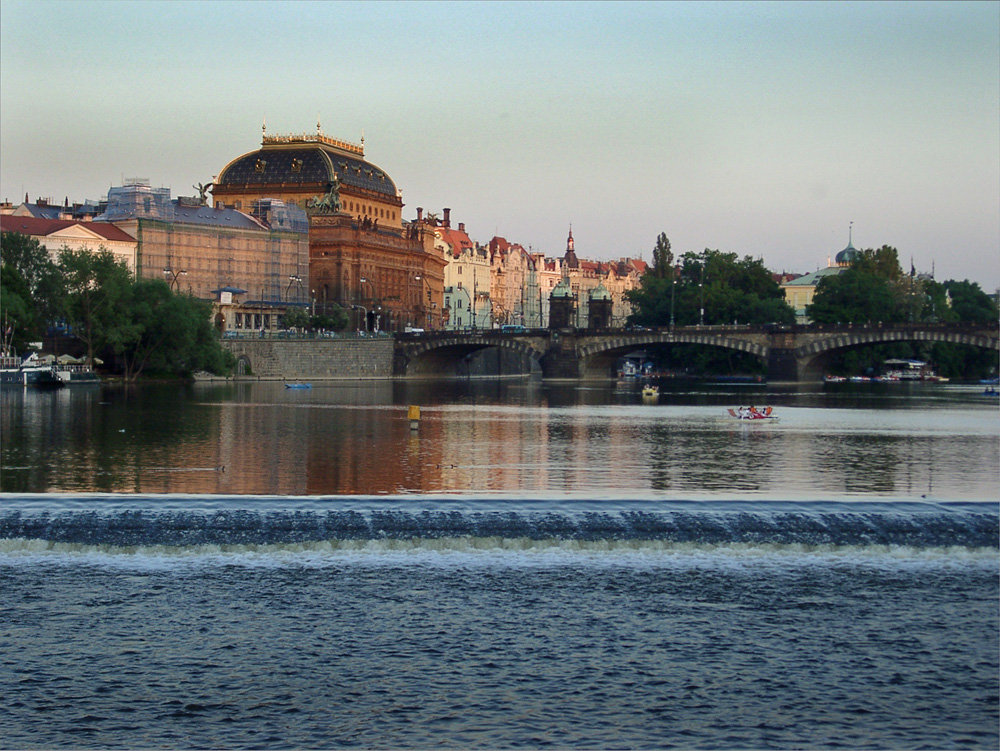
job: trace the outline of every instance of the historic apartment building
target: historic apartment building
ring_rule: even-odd
[[[57,258],[59,252],[65,248],[75,251],[96,252],[103,248],[113,253],[116,258],[124,262],[133,272],[136,267],[138,243],[134,236],[116,226],[79,220],[39,218],[27,213],[17,214],[0,214],[0,227],[4,231],[12,231],[34,238],[46,249],[53,260]]]
[[[403,221],[401,193],[386,171],[364,159],[364,144],[354,144],[325,136],[318,125],[316,134],[270,135],[264,130],[261,147],[234,159],[221,170],[211,187],[215,207],[239,210],[268,198],[299,207],[308,214],[309,286],[310,302],[316,312],[328,311],[334,305],[352,312],[358,329],[401,330],[440,318],[443,302],[445,261],[418,209],[416,222]]]

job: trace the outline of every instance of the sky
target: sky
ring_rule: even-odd
[[[856,248],[894,245],[904,266],[935,273],[937,279],[971,279],[990,292],[1000,288],[1000,2],[899,3],[525,2],[79,2],[0,0],[0,198],[18,203],[25,197],[95,201],[129,177],[143,177],[177,195],[193,195],[233,158],[259,148],[263,121],[269,134],[314,133],[318,119],[326,135],[358,143],[364,135],[366,159],[384,169],[402,191],[404,219],[414,219],[417,207],[440,214],[443,207],[481,244],[498,235],[551,256],[564,254],[570,225],[580,258],[651,258],[657,235],[666,233],[676,254],[710,248],[761,259],[774,271],[809,273],[847,245],[850,226]]]

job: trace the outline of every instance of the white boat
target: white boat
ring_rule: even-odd
[[[70,382],[70,372],[50,363],[42,363],[36,353],[32,353],[22,361],[14,354],[6,354],[0,357],[0,383],[6,385],[48,387],[60,387]]]

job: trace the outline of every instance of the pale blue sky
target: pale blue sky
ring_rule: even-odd
[[[495,233],[552,255],[562,254],[570,222],[582,258],[650,257],[657,233],[666,231],[676,252],[714,248],[762,257],[773,270],[811,271],[845,246],[850,221],[856,247],[895,245],[904,261],[945,278],[971,278],[990,291],[1000,286],[1000,3],[581,3],[61,2],[0,0],[0,198],[97,199],[125,176],[142,176],[183,196],[219,172],[230,159],[258,147],[263,117],[270,133],[314,132],[318,114],[326,134],[357,142],[364,131],[367,158],[387,171],[403,191],[404,217],[448,206],[475,239],[486,243]]]

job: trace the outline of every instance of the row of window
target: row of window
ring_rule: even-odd
[[[345,208],[352,214],[356,211],[366,216],[370,216],[387,219],[391,221],[396,221],[396,212],[382,207],[373,207],[367,204],[356,203],[353,201],[348,201]],[[239,200],[235,200],[231,207],[237,210],[242,210],[242,202]],[[300,201],[288,201],[304,209],[307,198]],[[221,209],[226,208],[225,202],[221,201],[216,201],[216,208]]]

